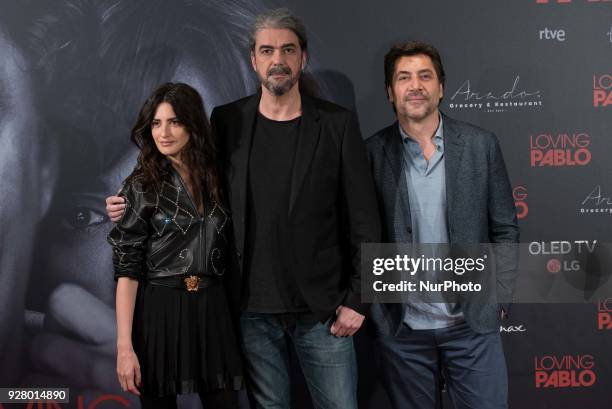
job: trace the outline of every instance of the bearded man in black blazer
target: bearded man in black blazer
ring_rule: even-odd
[[[392,47],[385,57],[385,83],[389,100],[393,105],[398,120],[390,126],[381,130],[366,141],[383,223],[382,242],[399,243],[441,243],[453,245],[477,245],[481,243],[494,243],[497,267],[493,286],[498,300],[507,301],[511,298],[517,267],[516,249],[519,233],[510,184],[497,139],[492,133],[467,123],[455,120],[440,113],[438,106],[443,94],[444,72],[439,53],[433,46],[416,41]],[[444,376],[450,397],[456,409],[507,409],[507,372],[499,333],[500,317],[508,311],[508,306],[487,300],[467,298],[455,303],[432,303],[412,297],[404,304],[373,304],[371,316],[378,336],[377,343],[384,383],[395,409],[434,409],[440,406],[440,378]]]
[[[300,90],[299,79],[307,59],[307,40],[303,24],[286,9],[277,9],[256,19],[250,41],[252,65],[262,84],[259,93],[213,110],[211,120],[219,139],[220,153],[227,179],[228,195],[232,211],[237,259],[235,277],[241,282],[232,288],[240,288],[240,327],[243,349],[246,358],[250,395],[255,408],[290,408],[287,341],[293,342],[315,406],[319,408],[356,408],[356,365],[352,336],[362,325],[368,307],[361,303],[359,260],[359,243],[378,241],[380,232],[377,205],[366,153],[355,116],[350,112],[329,102],[307,96]]]

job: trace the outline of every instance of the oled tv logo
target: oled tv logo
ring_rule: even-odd
[[[590,387],[595,384],[597,377],[594,370],[595,364],[595,358],[591,355],[565,355],[561,356],[551,355],[535,356],[535,384],[536,388],[563,388]]]
[[[566,38],[566,34],[565,30],[561,29],[555,29],[544,28],[544,29],[539,31],[539,39],[542,40],[555,40],[559,42],[564,42]]]
[[[603,193],[603,191],[600,185],[597,185],[586,195],[585,199],[582,200],[581,205],[579,212],[581,214],[605,214],[612,215],[612,198]]]
[[[566,272],[581,271],[581,255],[587,254],[591,254],[596,250],[597,240],[590,241],[586,240],[577,240],[572,242],[568,241],[533,242],[529,243],[528,251],[533,256],[548,255],[554,256],[547,260],[546,265],[547,272],[554,274],[562,272]],[[569,254],[577,256],[573,259]]]
[[[449,109],[454,110],[472,110],[488,112],[505,112],[510,110],[525,109],[534,109],[542,106],[541,91],[533,89],[528,89],[522,86],[520,76],[516,75],[514,79],[510,79],[507,86],[503,86],[498,89],[483,89],[472,83],[469,79],[464,81],[452,95],[449,102]]]
[[[526,186],[519,185],[514,187],[512,192],[515,203],[516,210],[518,219],[522,219],[526,218],[529,212],[527,201],[528,194]]]
[[[593,78],[593,107],[606,107],[612,104],[612,74],[604,74],[600,75],[594,75]]]
[[[538,133],[530,135],[530,161],[531,167],[585,166],[591,162],[591,152],[589,148],[591,142],[591,138],[587,133],[583,132],[566,133],[562,132],[552,133]]]
[[[612,330],[612,298],[606,298],[608,299],[598,301],[598,330]]]

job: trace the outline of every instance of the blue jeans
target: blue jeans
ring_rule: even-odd
[[[319,322],[310,314],[281,314],[243,313],[240,319],[242,346],[246,359],[248,390],[256,409],[290,409],[290,391],[288,341],[293,344],[315,408],[320,409],[356,409],[357,367],[352,337],[335,337],[330,332],[331,319],[324,323]]]

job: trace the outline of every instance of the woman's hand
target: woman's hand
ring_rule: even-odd
[[[141,386],[141,373],[138,359],[132,347],[129,347],[119,347],[117,355],[117,374],[119,382],[123,391],[126,391],[136,395],[141,395],[137,388]]]
[[[135,395],[140,395],[137,387],[141,387],[141,377],[140,366],[131,341],[133,316],[136,296],[138,285],[138,281],[127,277],[120,277],[117,284],[116,297],[117,335],[117,376],[122,389]]]

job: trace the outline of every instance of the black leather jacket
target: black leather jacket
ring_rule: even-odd
[[[113,261],[115,272],[115,279],[126,277],[137,279],[154,279],[175,276],[191,275],[217,277],[224,275],[226,264],[226,257],[228,253],[229,212],[218,205],[206,201],[203,218],[198,213],[195,204],[177,172],[173,168],[159,191],[150,187],[143,186],[140,177],[129,177],[119,194],[126,199],[126,209],[122,218],[110,232],[107,239],[113,248]]]

